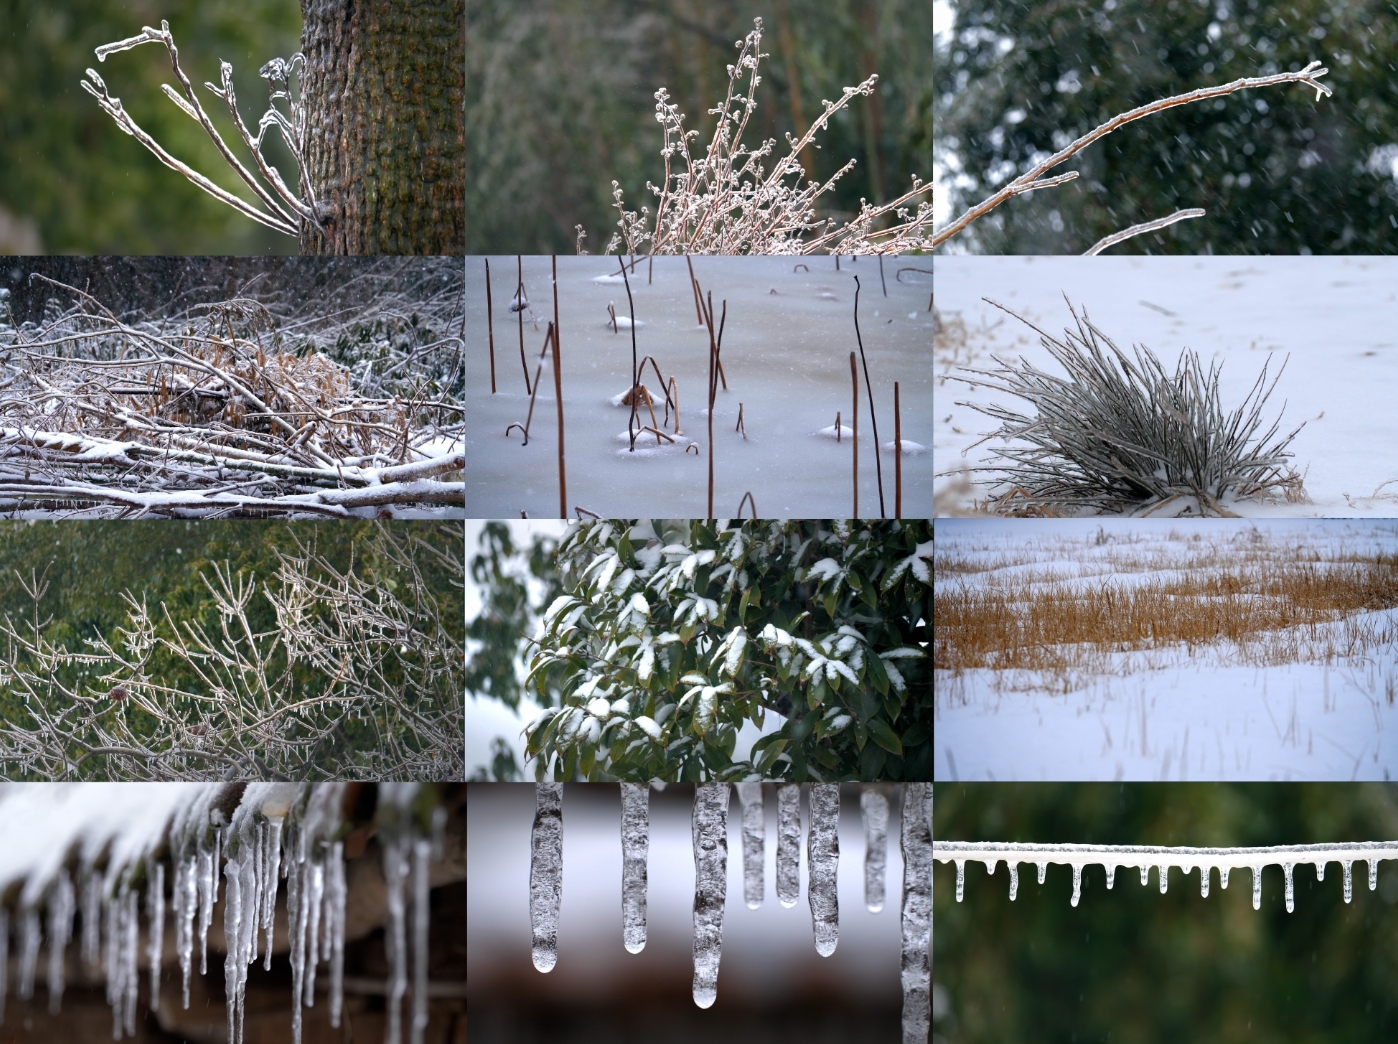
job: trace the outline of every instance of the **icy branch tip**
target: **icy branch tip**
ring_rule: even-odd
[[[131,49],[148,42],[164,43],[169,39],[169,33],[168,22],[162,21],[162,30],[156,30],[148,26],[144,27],[140,35],[96,47],[95,54],[100,62],[104,62],[108,55]]]

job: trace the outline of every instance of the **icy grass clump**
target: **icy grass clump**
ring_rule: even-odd
[[[999,454],[1005,463],[975,470],[995,472],[1005,487],[989,499],[998,514],[1056,514],[1076,509],[1146,515],[1170,506],[1174,512],[1229,515],[1223,500],[1280,497],[1293,502],[1305,498],[1301,477],[1285,463],[1293,456],[1285,450],[1304,424],[1277,440],[1279,419],[1262,433],[1262,410],[1282,371],[1268,385],[1266,364],[1244,401],[1230,413],[1224,411],[1219,386],[1220,366],[1212,363],[1206,374],[1197,352],[1184,349],[1171,376],[1148,347],[1135,346],[1134,362],[1069,302],[1077,330],[1067,329],[1060,341],[1017,314],[987,298],[986,302],[1011,314],[1039,334],[1042,345],[1069,374],[1066,380],[1021,361],[1018,366],[996,358],[997,370],[964,369],[973,376],[952,379],[1013,395],[1035,406],[1035,415],[1022,414],[996,404],[959,403],[1002,422],[1000,429],[987,435],[1008,444]]]
[[[1323,881],[1326,863],[1337,860],[1342,866],[1344,902],[1352,902],[1352,863],[1366,861],[1370,891],[1377,887],[1377,865],[1382,859],[1398,859],[1398,841],[1235,848],[1217,848],[1006,843],[992,842],[938,842],[934,844],[936,860],[955,863],[957,876],[957,902],[963,901],[965,862],[983,862],[991,875],[1002,858],[1009,868],[1011,901],[1017,896],[1019,862],[1036,864],[1039,884],[1043,884],[1048,863],[1065,863],[1073,869],[1072,907],[1080,901],[1083,867],[1095,864],[1105,867],[1107,888],[1112,890],[1118,866],[1139,867],[1142,887],[1148,883],[1150,868],[1157,867],[1160,892],[1167,892],[1169,868],[1178,866],[1186,875],[1199,867],[1201,896],[1208,898],[1211,872],[1218,869],[1221,887],[1227,889],[1231,870],[1245,867],[1252,872],[1252,908],[1260,909],[1262,868],[1279,863],[1285,875],[1285,903],[1288,914],[1294,911],[1294,867],[1304,862],[1314,866],[1317,881]]]

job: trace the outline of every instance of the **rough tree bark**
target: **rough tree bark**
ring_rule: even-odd
[[[323,233],[303,219],[299,230],[302,254],[461,254],[465,244],[464,44],[465,0],[301,0],[303,16],[304,89],[307,108],[306,172],[322,212]]]

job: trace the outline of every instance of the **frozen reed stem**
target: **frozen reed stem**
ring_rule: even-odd
[[[708,481],[707,518],[713,518],[714,480],[713,453],[713,415],[716,391],[715,372],[715,364],[717,357],[717,351],[712,318],[712,297],[709,293],[705,318],[709,335],[710,346],[708,384]]]
[[[752,495],[751,491],[747,491],[740,502],[737,513],[737,517],[741,518],[744,503],[750,504],[752,512],[752,517],[755,522],[758,516],[755,505],[755,500]]]
[[[622,264],[622,272],[628,299],[632,355],[631,411],[628,423],[629,452],[634,452],[637,433],[637,401],[638,395],[636,391],[639,375],[639,368],[637,360],[636,329],[634,310],[634,303],[625,264]]]
[[[519,346],[520,358],[526,384],[526,393],[532,393],[525,357],[523,330],[523,313],[526,300],[522,275],[522,256],[517,254],[517,292],[512,307],[518,314]]]
[[[555,378],[556,399],[558,420],[558,462],[560,509],[560,518],[567,519],[565,458],[564,443],[564,413],[561,389],[561,371],[560,352],[556,329],[551,324],[550,333],[553,345],[553,363]]]
[[[485,258],[488,336],[489,344],[489,356],[491,379],[491,391],[492,395],[496,394],[496,382],[495,359],[493,336],[493,307],[489,263],[488,258]]]
[[[901,436],[901,419],[899,389],[899,383],[894,381],[895,437],[895,519],[901,519],[901,493],[902,489],[901,472],[902,443]]]
[[[853,452],[852,459],[853,481],[853,508],[852,517],[859,518],[858,501],[858,378],[855,352],[851,351],[849,357],[852,386],[853,405],[852,410],[852,436]]]
[[[550,322],[545,338],[537,366],[532,390],[530,394],[530,403],[526,422],[522,429],[524,437],[523,446],[527,446],[535,403],[540,382],[543,362],[549,351],[550,344],[555,338],[554,327]]]
[[[870,380],[858,322],[858,301],[861,287],[859,277],[855,274],[856,290],[854,306],[854,322],[860,357],[863,368],[870,411],[874,443],[880,506],[880,518],[886,518],[886,514],[881,475],[881,467],[880,444],[877,431],[876,414],[872,392],[872,384]]]

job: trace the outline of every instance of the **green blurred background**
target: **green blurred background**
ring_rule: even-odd
[[[744,140],[751,147],[776,137],[776,155],[787,154],[783,134],[794,130],[793,82],[806,125],[820,113],[821,99],[839,99],[842,88],[879,73],[877,100],[861,97],[836,116],[812,153],[815,175],[827,179],[851,157],[859,162],[840,182],[831,213],[850,216],[864,197],[876,203],[907,191],[912,174],[931,180],[932,126],[932,5],[929,0],[467,0],[467,253],[574,252],[577,223],[589,233],[584,249],[600,254],[617,228],[611,181],[619,181],[630,211],[658,201],[644,186],[663,179],[662,129],[655,119],[655,91],[663,85],[685,116],[685,127],[703,132],[690,149],[702,155],[715,125],[707,110],[718,105],[727,89],[727,69],[757,15],[765,19],[757,107]]]
[[[939,38],[935,55],[937,155],[955,216],[1034,164],[1119,113],[1174,94],[1323,62],[1333,96],[1317,100],[1314,91],[1295,84],[1248,90],[1147,117],[1107,136],[1052,172],[1081,171],[1078,181],[1013,199],[948,243],[946,249],[1008,254],[1081,253],[1107,234],[1187,207],[1205,207],[1209,214],[1114,246],[1114,253],[1218,253],[1222,254],[1391,253],[1398,249],[1398,8],[1394,0],[1202,0],[1106,0],[1099,4],[1065,4],[1055,0],[952,0],[954,31]]]
[[[148,43],[98,63],[92,49],[168,20],[186,73],[216,126],[245,165],[251,164],[224,105],[203,87],[204,81],[220,82],[219,60],[233,64],[235,86],[245,122],[254,129],[268,102],[267,84],[256,73],[272,56],[288,57],[300,47],[301,15],[298,0],[0,0],[0,253],[169,254],[234,254],[297,253],[298,239],[272,231],[220,203],[159,162],[136,139],[125,134],[80,86],[86,67],[95,68],[129,114],[169,152],[224,187],[250,200],[254,197],[227,166],[200,126],[166,98],[159,85],[175,82],[165,48]],[[266,154],[294,186],[294,165],[274,131]]]
[[[1102,866],[1086,868],[1079,907],[1071,907],[1071,870],[1052,864],[1041,887],[1031,864],[1021,864],[1018,899],[1010,903],[1005,865],[988,878],[983,863],[967,864],[964,902],[955,902],[955,864],[934,863],[934,1037],[935,1043],[1033,1041],[1049,1044],[1216,1042],[1357,1044],[1398,1039],[1398,862],[1379,863],[1378,892],[1368,891],[1366,863],[1355,864],[1353,903],[1343,903],[1341,867],[1331,862],[1321,883],[1308,865],[1295,870],[1295,913],[1285,912],[1282,870],[1275,866],[1264,869],[1260,912],[1251,907],[1251,874],[1235,870],[1225,891],[1214,873],[1209,898],[1200,898],[1198,870],[1187,877],[1172,871],[1167,894],[1161,896],[1155,870],[1144,889],[1135,868],[1121,868],[1109,893]],[[934,837],[946,840],[1221,846],[1249,846],[1398,839],[1398,786],[1386,784],[992,784],[943,784],[935,788]]]

